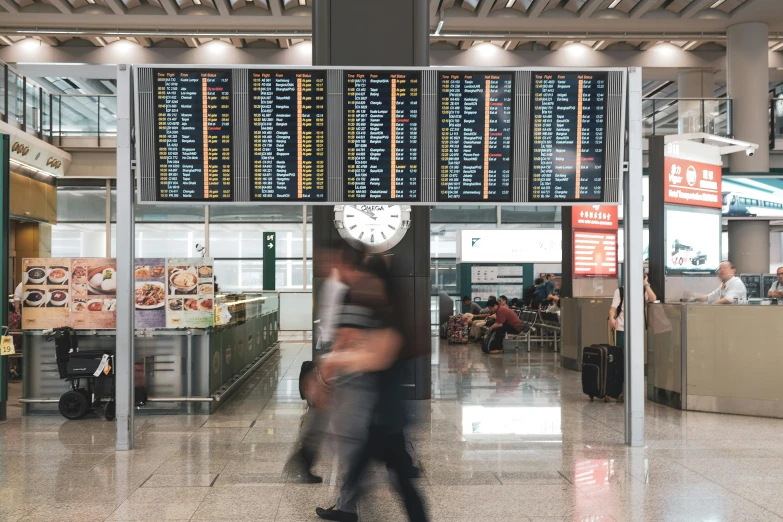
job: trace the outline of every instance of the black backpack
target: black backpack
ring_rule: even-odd
[[[527,288],[523,296],[523,303],[526,307],[530,308],[534,300],[535,300],[538,289],[537,285],[532,285]]]

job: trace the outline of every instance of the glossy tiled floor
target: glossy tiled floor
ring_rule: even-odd
[[[622,404],[589,403],[581,393],[578,374],[561,369],[554,355],[541,352],[483,356],[476,346],[441,346],[433,372],[434,400],[415,403],[409,438],[413,455],[425,472],[417,481],[434,521],[464,522],[501,521],[783,521],[783,421],[682,412],[647,403],[647,447],[633,450],[622,445]],[[280,352],[251,378],[238,395],[213,416],[137,416],[137,448],[131,452],[114,453],[114,424],[95,418],[69,423],[58,417],[14,417],[0,425],[0,520],[48,521],[61,520],[208,520],[315,521],[314,506],[326,506],[335,498],[336,464],[330,451],[317,467],[326,479],[325,485],[290,484],[283,466],[296,438],[303,405],[298,396],[297,379],[300,362],[309,356],[309,344],[285,342]],[[375,469],[367,478],[368,490],[360,506],[361,521],[400,521],[405,519],[381,469]]]

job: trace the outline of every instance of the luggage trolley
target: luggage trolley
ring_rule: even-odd
[[[68,327],[52,329],[46,339],[50,341],[54,340],[57,365],[60,378],[69,382],[69,390],[60,397],[59,404],[59,411],[67,419],[74,420],[82,418],[88,413],[102,407],[105,420],[112,421],[115,417],[115,377],[114,352],[101,350],[79,351],[76,332]]]

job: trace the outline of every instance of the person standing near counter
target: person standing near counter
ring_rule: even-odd
[[[611,307],[609,313],[609,325],[616,333],[616,345],[624,348],[624,342],[625,338],[624,331],[624,288],[621,287],[615,290]],[[644,272],[644,289],[645,301],[649,303],[655,302],[658,298],[648,282],[648,274]]]
[[[777,281],[774,282],[768,292],[768,297],[772,299],[783,299],[783,267],[778,267],[776,273],[777,277]]]
[[[736,269],[732,262],[728,261],[720,263],[717,274],[722,283],[716,290],[707,295],[695,296],[692,300],[714,304],[743,304],[747,302],[747,290],[744,284],[740,278],[736,276]]]

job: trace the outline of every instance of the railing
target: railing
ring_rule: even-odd
[[[0,63],[0,120],[11,124],[28,133],[55,145],[64,145],[63,140],[74,137],[82,137],[97,138],[97,145],[101,146],[101,138],[115,138],[117,130],[117,102],[116,95],[92,95],[51,93],[36,83],[19,74],[6,64]]]
[[[643,131],[644,137],[701,132],[728,137],[733,136],[732,111],[732,100],[727,98],[656,98],[652,97],[643,99]]]

